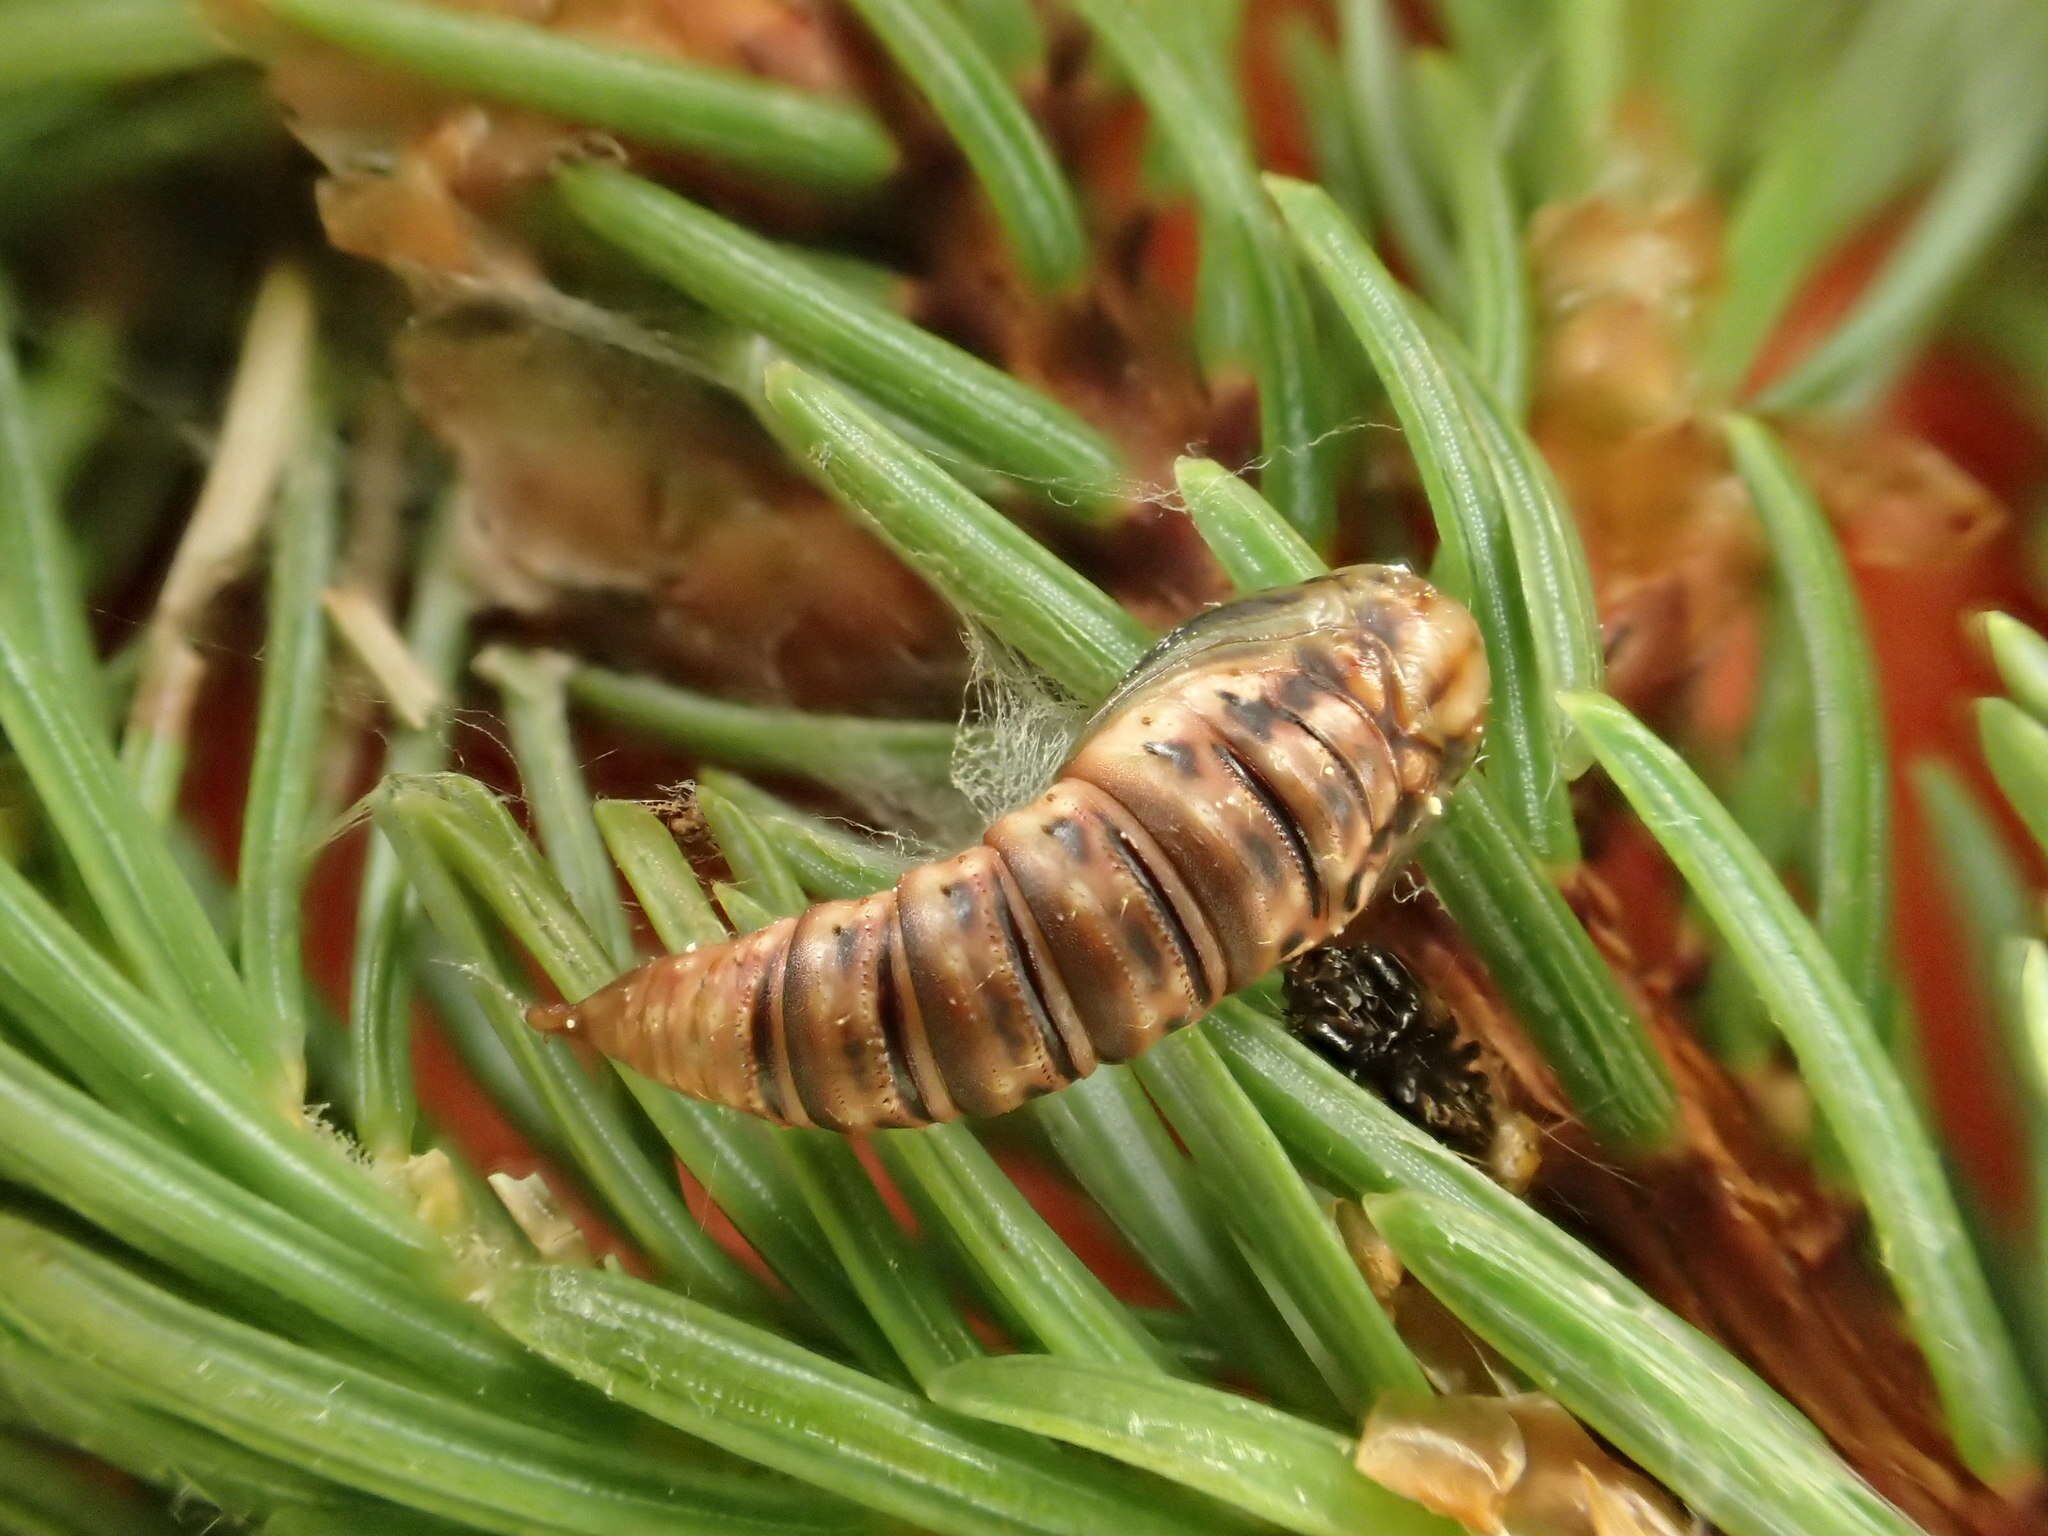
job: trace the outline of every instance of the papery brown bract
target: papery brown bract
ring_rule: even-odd
[[[1356,1463],[1368,1477],[1477,1532],[1539,1533],[1543,1536],[1680,1536],[1694,1528],[1658,1487],[1604,1451],[1564,1408],[1546,1395],[1413,1397],[1394,1392],[1376,1402],[1357,1450]]]
[[[953,618],[928,589],[789,464],[740,406],[674,369],[574,336],[499,305],[471,304],[414,323],[396,348],[407,397],[460,464],[465,490],[461,507],[464,565],[486,601],[524,616],[529,628],[600,660],[704,683],[730,695],[784,700],[808,707],[938,715],[955,707],[964,666]]]

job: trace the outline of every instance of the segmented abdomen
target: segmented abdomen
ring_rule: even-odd
[[[604,1052],[686,1093],[785,1123],[850,1131],[999,1113],[1140,1051],[1279,964],[1341,932],[1361,913],[1475,752],[1487,695],[1484,653],[1468,614],[1418,577],[1391,567],[1357,567],[1211,610],[1166,638],[1104,707],[1054,785],[1036,801],[998,819],[974,848],[907,872],[892,891],[819,905],[744,937],[651,961],[574,1006],[533,1010],[536,1026],[577,1031]]]

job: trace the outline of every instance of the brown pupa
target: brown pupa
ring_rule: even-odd
[[[528,1017],[542,1030],[575,1032],[657,1082],[785,1124],[854,1131],[998,1114],[1145,1049],[1225,996],[1349,927],[1400,863],[1477,751],[1489,690],[1481,638],[1465,609],[1418,577],[1395,567],[1358,566],[1211,608],[1164,638],[1098,712],[1051,789],[996,821],[975,847],[907,872],[891,891],[819,904],[749,935],[652,960],[576,1004],[535,1008]]]

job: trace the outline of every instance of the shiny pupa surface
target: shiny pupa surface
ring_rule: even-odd
[[[532,1010],[536,1027],[579,1034],[604,1052],[685,1093],[786,1124],[854,1131],[998,1114],[1147,1048],[1227,995],[1348,928],[1383,888],[1477,753],[1489,682],[1480,635],[1463,607],[1400,567],[1357,566],[1211,608],[1162,639],[1095,715],[1054,784],[1034,801],[999,818],[973,848],[907,872],[893,888],[853,901],[824,902],[744,937],[651,960],[578,1003]]]

